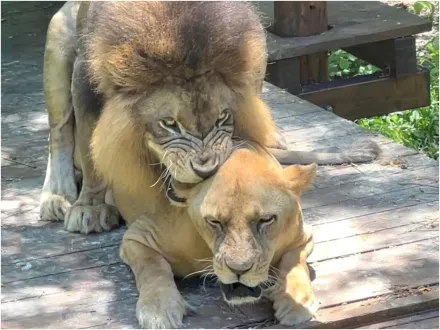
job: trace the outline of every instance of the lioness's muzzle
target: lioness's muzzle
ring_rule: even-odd
[[[249,287],[244,285],[240,283],[224,284],[220,282],[220,287],[223,292],[226,299],[227,300],[231,300],[239,298],[248,298],[246,297],[259,298],[261,295],[262,291],[260,287],[259,286],[255,287]]]

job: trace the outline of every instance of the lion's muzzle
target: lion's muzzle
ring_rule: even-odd
[[[213,152],[208,152],[204,151],[197,156],[190,160],[193,171],[201,178],[204,179],[209,177],[213,175],[218,169],[220,164],[219,157]]]

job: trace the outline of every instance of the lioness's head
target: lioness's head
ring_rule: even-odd
[[[302,213],[299,201],[299,195],[312,181],[316,172],[316,165],[300,166],[291,166],[284,169],[270,156],[262,152],[241,149],[235,151],[214,176],[191,189],[189,193],[182,187],[175,187],[178,193],[187,197],[190,216],[200,234],[210,247],[213,253],[213,268],[220,282],[224,296],[227,302],[234,304],[253,301],[260,297],[262,289],[270,280],[270,265],[278,260],[289,247],[293,247],[303,233]]]

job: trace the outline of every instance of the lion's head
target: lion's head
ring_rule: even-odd
[[[251,150],[242,149],[234,151],[230,157],[213,177],[194,187],[181,184],[175,187],[178,195],[187,197],[190,216],[199,233],[210,247],[213,253],[213,269],[220,282],[225,300],[234,305],[259,299],[263,287],[272,281],[271,268],[289,248],[293,248],[303,237],[302,213],[299,201],[299,197],[302,191],[311,184],[316,172],[316,165],[300,166],[294,165],[284,169],[268,154]]]
[[[129,155],[126,161],[117,158],[124,157],[119,151],[125,146],[115,147],[122,135],[121,131],[129,126],[134,131],[123,133],[131,137],[124,148],[138,148],[130,154],[137,154],[138,163],[163,164],[167,168],[161,168],[154,181],[163,173],[170,174],[177,182],[196,183],[212,175],[230,154],[232,143],[232,134],[261,143],[263,138],[274,124],[263,115],[259,117],[258,108],[262,106],[258,97],[265,72],[267,59],[265,33],[252,6],[243,2],[219,2],[92,2],[88,14],[90,21],[84,30],[85,50],[91,78],[99,93],[104,96],[105,106],[102,114],[108,118],[100,118],[92,145],[92,152],[98,171],[111,182],[117,177],[109,172],[119,173],[125,169],[139,172],[144,171],[145,165],[133,166],[133,157]],[[111,148],[107,148],[105,139],[111,139],[113,144]]]

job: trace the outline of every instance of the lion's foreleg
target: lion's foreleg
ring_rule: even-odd
[[[49,154],[46,175],[40,199],[40,216],[42,220],[64,220],[66,210],[77,198],[78,194],[74,174],[73,154],[74,150],[74,118],[70,91],[73,63],[75,54],[74,45],[75,39],[71,31],[65,31],[66,27],[64,12],[59,12],[52,19],[48,29],[47,40],[44,58],[44,92],[49,121]]]
[[[155,328],[159,329],[174,328],[182,328],[182,318],[186,314],[185,301],[179,292],[175,283],[172,270],[169,264],[162,255],[147,245],[146,238],[148,234],[138,227],[137,223],[133,223],[123,237],[120,253],[122,260],[129,265],[135,276],[136,283],[139,293],[136,309],[136,313],[139,324],[143,328]]]
[[[88,81],[85,62],[80,55],[75,61],[72,83],[72,99],[75,113],[76,123],[77,144],[76,146],[79,150],[83,178],[81,191],[77,200],[67,212],[65,218],[65,228],[69,231],[78,231],[83,233],[107,231],[119,224],[119,214],[116,208],[105,203],[105,195],[107,191],[107,187],[95,172],[90,153],[89,147],[93,130],[99,117],[101,109],[98,99]]]
[[[318,307],[313,292],[306,258],[311,252],[313,248],[313,240],[311,235],[309,240],[304,244],[288,252],[283,256],[279,266],[279,282],[271,296],[274,303],[275,317],[279,320],[281,324],[288,325],[296,325],[309,320],[315,316]]]

